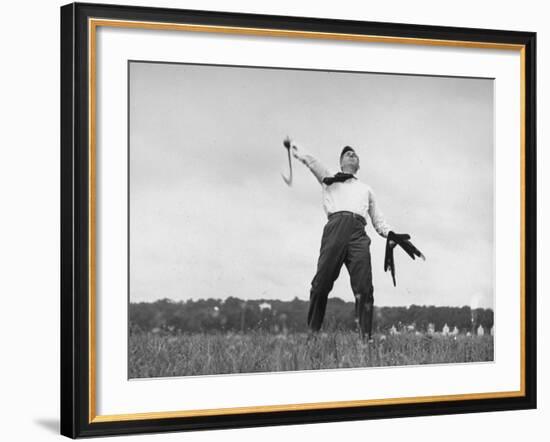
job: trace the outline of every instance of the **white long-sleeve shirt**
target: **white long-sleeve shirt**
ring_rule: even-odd
[[[355,213],[362,216],[367,220],[367,214],[370,216],[373,226],[379,235],[386,238],[389,232],[392,228],[387,224],[383,215],[377,205],[375,195],[370,187],[356,178],[352,178],[342,182],[336,182],[330,185],[323,184],[323,179],[334,175],[321,163],[311,155],[305,154],[301,156],[301,161],[308,167],[318,180],[322,187],[323,197],[323,206],[324,210],[327,215],[341,211],[347,211]]]

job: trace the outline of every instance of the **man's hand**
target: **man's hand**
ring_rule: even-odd
[[[292,144],[292,140],[288,136],[284,139],[283,143],[285,147],[285,148],[290,149],[290,148]]]
[[[302,150],[291,138],[287,136],[284,140],[283,143],[285,147],[285,148],[290,149],[289,150],[293,157],[299,160],[299,161],[304,162],[304,158],[305,152],[302,152]]]

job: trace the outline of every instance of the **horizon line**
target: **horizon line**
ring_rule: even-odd
[[[157,298],[156,300],[144,301],[129,301],[129,304],[133,304],[146,303],[150,304],[161,301],[166,300],[172,303],[183,303],[189,301],[195,302],[211,300],[225,302],[226,299],[233,298],[245,302],[279,302],[290,303],[297,299],[302,302],[309,302],[309,300],[296,297],[290,300],[273,299],[265,298],[245,299],[233,296],[229,296],[225,298],[216,298],[212,297],[208,298],[189,298],[185,300],[175,300],[169,297]],[[399,308],[403,307],[408,309],[412,306],[425,307],[444,307],[459,308],[468,307],[471,309],[478,309],[493,310],[493,307],[486,307],[480,306],[474,307],[468,304],[458,305],[446,305],[424,304],[418,304],[412,303],[407,305],[375,305],[374,308]],[[328,301],[337,300],[347,303],[353,304],[355,301],[347,301],[337,296],[327,298]]]

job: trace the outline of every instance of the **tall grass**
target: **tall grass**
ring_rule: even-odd
[[[129,342],[129,378],[139,378],[263,372],[389,366],[487,361],[493,361],[493,336],[487,336],[420,336],[412,334],[378,337],[373,344],[366,345],[360,341],[356,333],[345,331],[336,331],[310,339],[304,334],[275,335],[259,332],[240,334],[187,334],[171,336],[148,333],[131,334]]]

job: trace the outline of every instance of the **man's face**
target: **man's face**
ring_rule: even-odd
[[[355,152],[350,150],[348,150],[342,157],[340,163],[342,170],[345,168],[352,169],[354,174],[359,168],[359,158]]]

